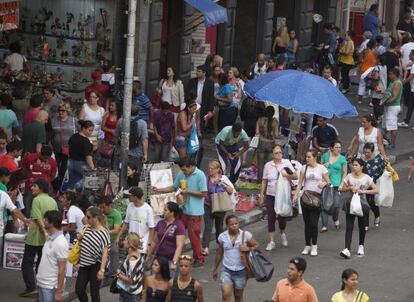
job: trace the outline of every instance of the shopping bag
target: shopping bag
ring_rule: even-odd
[[[191,155],[196,153],[199,149],[199,141],[196,129],[196,126],[193,124],[192,128],[188,142],[187,147],[187,153]]]
[[[334,205],[335,203],[335,198],[337,197],[335,193],[335,189],[331,186],[327,187],[325,187],[322,192],[322,208],[327,214],[332,215],[335,209]]]
[[[293,210],[291,200],[291,190],[289,181],[286,178],[279,174],[279,177],[277,182],[275,200],[275,205],[274,207],[276,214],[282,217],[291,217],[293,214]]]
[[[361,203],[360,196],[358,193],[354,193],[350,203],[350,214],[362,217],[363,216],[363,212]]]
[[[391,163],[388,162],[386,165],[386,170],[391,173],[393,183],[394,182],[400,181],[399,180],[399,176],[398,174],[392,166]]]
[[[377,206],[386,207],[392,207],[394,198],[394,190],[393,185],[392,176],[391,172],[385,171],[384,171],[382,175],[377,181],[376,185],[379,191],[379,192],[375,197],[375,202]]]
[[[270,280],[272,276],[274,271],[274,267],[272,263],[259,251],[255,250],[251,250],[248,255],[248,260],[250,268],[256,281],[261,282],[265,282]]]
[[[233,205],[231,197],[227,192],[217,192],[219,193],[215,193],[211,194],[212,209],[211,207],[212,214],[213,213],[220,212],[224,212],[233,210]]]
[[[80,253],[82,238],[84,235],[89,225],[85,225],[80,234],[80,237],[77,242],[73,245],[72,249],[69,254],[67,258],[67,261],[73,265],[77,265],[80,261]]]
[[[255,150],[258,146],[259,142],[259,136],[255,136],[251,139],[250,143],[249,148],[254,148]]]

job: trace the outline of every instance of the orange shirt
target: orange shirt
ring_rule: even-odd
[[[0,156],[0,168],[6,168],[12,173],[18,170],[18,166],[15,160],[12,156],[5,154],[7,155]]]
[[[275,291],[272,298],[272,302],[318,302],[316,294],[312,286],[307,283],[307,282],[303,280],[293,287],[287,278],[281,280],[277,283]]]
[[[365,72],[369,68],[375,66],[377,63],[377,56],[375,51],[373,50],[367,50],[367,52],[365,56],[362,61],[360,68],[360,72],[361,74]]]

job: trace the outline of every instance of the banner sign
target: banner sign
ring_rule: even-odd
[[[10,30],[17,29],[19,25],[19,1],[1,0],[0,1],[0,31],[6,31]]]

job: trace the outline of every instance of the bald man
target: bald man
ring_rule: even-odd
[[[257,62],[252,65],[251,67],[250,74],[250,78],[253,79],[258,77],[261,75],[265,74],[267,71],[268,65],[267,67],[266,57],[264,53],[259,53],[257,56]]]
[[[22,141],[23,145],[23,154],[30,153],[34,153],[36,152],[40,154],[41,149],[42,145],[46,143],[46,131],[45,126],[47,122],[49,117],[48,112],[44,110],[40,110],[37,114],[36,119],[31,123],[25,126],[23,129]]]

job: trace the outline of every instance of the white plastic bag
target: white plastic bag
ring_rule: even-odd
[[[379,191],[379,192],[375,197],[375,202],[377,206],[386,207],[390,208],[393,204],[394,196],[394,191],[392,178],[392,174],[388,171],[384,171],[381,177],[378,179],[376,184]]]
[[[275,199],[275,205],[274,207],[276,214],[282,217],[289,217],[293,215],[293,210],[291,200],[291,193],[290,182],[284,177],[280,174],[277,183]]]
[[[178,162],[179,158],[179,155],[175,147],[173,147],[170,149],[169,156],[169,161],[172,162]]]
[[[362,207],[359,194],[358,193],[354,193],[350,203],[350,214],[362,217],[363,215]]]
[[[255,136],[253,137],[252,138],[250,142],[249,147],[249,148],[256,149],[258,147],[259,141],[259,136]]]

